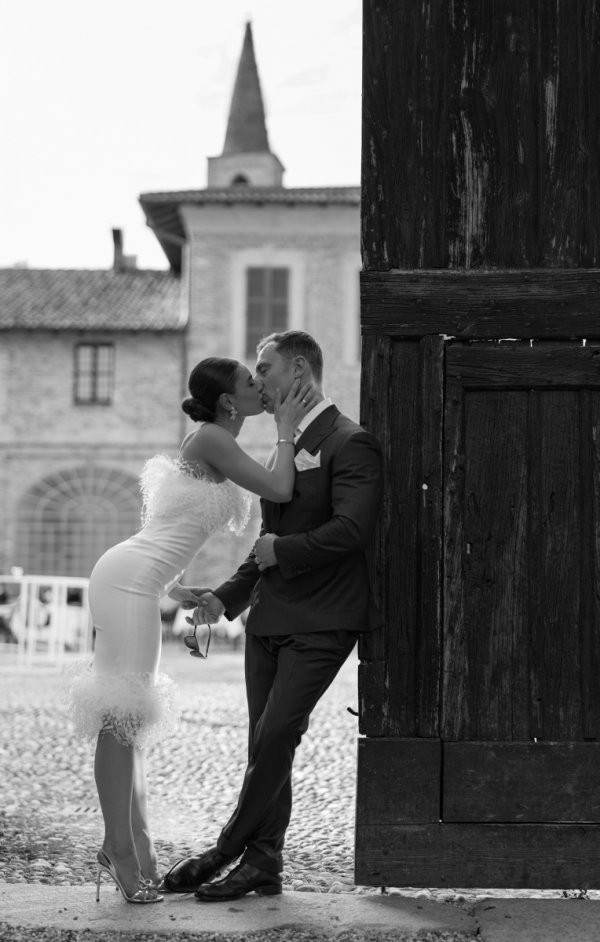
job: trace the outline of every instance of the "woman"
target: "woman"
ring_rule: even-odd
[[[147,460],[141,478],[143,501],[143,526],[138,533],[107,551],[96,564],[90,577],[89,600],[96,636],[94,661],[88,672],[76,681],[72,693],[76,727],[81,734],[96,738],[95,777],[105,828],[104,842],[98,854],[97,900],[102,872],[110,876],[129,903],[153,903],[161,900],[157,857],[147,823],[145,759],[145,745],[171,733],[176,720],[170,679],[158,673],[161,639],[160,598],[173,587],[208,537],[223,525],[241,533],[250,513],[250,491],[273,502],[286,502],[291,498],[294,479],[293,431],[312,403],[311,387],[296,382],[283,403],[279,394],[275,412],[278,437],[275,460],[269,470],[254,460],[235,442],[245,418],[263,412],[260,391],[247,367],[235,360],[213,357],[200,362],[191,373],[188,385],[190,394],[181,407],[201,427],[184,438],[177,461],[161,454]]]

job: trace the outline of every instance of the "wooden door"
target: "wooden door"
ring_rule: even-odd
[[[503,343],[454,343],[447,345],[444,446],[444,592],[441,715],[442,763],[441,818],[459,837],[445,841],[446,873],[498,886],[600,886],[600,708],[600,344],[524,341]]]
[[[371,737],[359,741],[357,882],[396,885],[558,886],[600,886],[600,410],[600,343],[583,341],[465,341],[430,337],[392,342],[379,358],[389,364],[388,389],[406,401],[403,413],[394,402],[395,427],[380,431],[393,442],[386,499],[389,512],[374,560],[375,578],[387,568],[383,605],[386,622],[395,626],[387,637],[364,642],[362,676],[364,731]]]
[[[370,554],[371,577],[383,612],[384,629],[360,643],[356,882],[373,885],[600,886],[599,626],[598,493],[600,294],[600,5],[595,1],[462,0],[461,4],[364,0],[361,328],[363,337],[361,419],[383,442],[386,479],[384,502]]]

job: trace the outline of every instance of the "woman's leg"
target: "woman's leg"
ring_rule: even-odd
[[[105,828],[103,849],[114,865],[127,894],[131,895],[137,891],[140,877],[140,866],[136,851],[132,826],[131,814],[134,785],[134,747],[122,745],[109,731],[103,731],[99,734],[96,750],[94,772]]]
[[[146,754],[144,749],[134,749],[134,782],[131,807],[131,821],[134,841],[143,877],[158,885],[162,879],[158,867],[158,859],[150,833],[147,811]]]

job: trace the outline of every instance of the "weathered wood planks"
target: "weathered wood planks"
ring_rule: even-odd
[[[359,679],[361,702],[360,731],[368,735],[437,736],[439,721],[442,535],[438,524],[442,507],[443,345],[442,337],[394,344],[382,338],[374,342],[365,337],[363,356],[369,359],[363,371],[363,400],[361,419],[383,442],[386,467],[383,508],[369,557],[373,584],[387,630],[361,640]],[[385,408],[364,389],[376,377],[385,401]]]
[[[363,333],[409,338],[435,334],[471,339],[523,338],[528,339],[570,339],[575,338],[600,339],[600,270],[537,269],[522,271],[428,271],[362,272],[361,277],[361,320]]]
[[[399,738],[358,739],[358,769],[357,812],[358,820],[367,825],[439,822],[441,809],[441,791],[442,751],[440,739],[397,739]]]
[[[598,132],[597,76],[600,72],[600,10],[595,0],[558,0],[553,3],[508,2],[418,3],[394,0],[364,0],[362,191],[362,249],[365,269],[469,268],[594,267],[600,265],[600,136]]]
[[[598,558],[600,523],[598,515],[598,456],[600,380],[598,349],[591,346],[556,344],[454,344],[448,345],[445,440],[445,565],[444,658],[441,736],[446,739],[508,740],[532,738],[576,741],[596,737],[600,680],[597,670],[600,641]]]
[[[360,642],[361,731],[370,737],[359,745],[356,882],[377,885],[570,887],[600,886],[600,848],[598,750],[600,735],[600,132],[600,5],[593,0],[530,4],[525,0],[476,0],[447,4],[364,0],[361,326],[363,339],[363,413],[383,442],[386,465],[385,503],[373,545],[371,573],[384,614],[384,631]]]
[[[356,831],[356,851],[355,882],[360,885],[425,887],[568,888],[600,888],[600,825],[447,823],[414,825],[400,824],[363,824],[359,818]]]
[[[442,817],[447,822],[541,823],[600,822],[600,743],[530,742],[445,742],[442,747],[444,791]]]

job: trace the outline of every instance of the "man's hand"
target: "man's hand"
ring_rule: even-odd
[[[182,585],[178,581],[167,594],[169,598],[182,603],[182,608],[194,608],[198,603],[198,601],[202,596],[211,591],[209,587],[195,587]]]
[[[253,552],[260,572],[272,567],[277,566],[277,561],[274,550],[274,542],[277,537],[276,534],[267,533],[257,539],[254,545]]]
[[[191,618],[187,617],[185,621],[192,625],[205,624],[213,624],[219,621],[225,610],[224,604],[211,590],[203,590],[203,594],[191,605],[183,603],[183,607],[192,607],[196,606]]]

